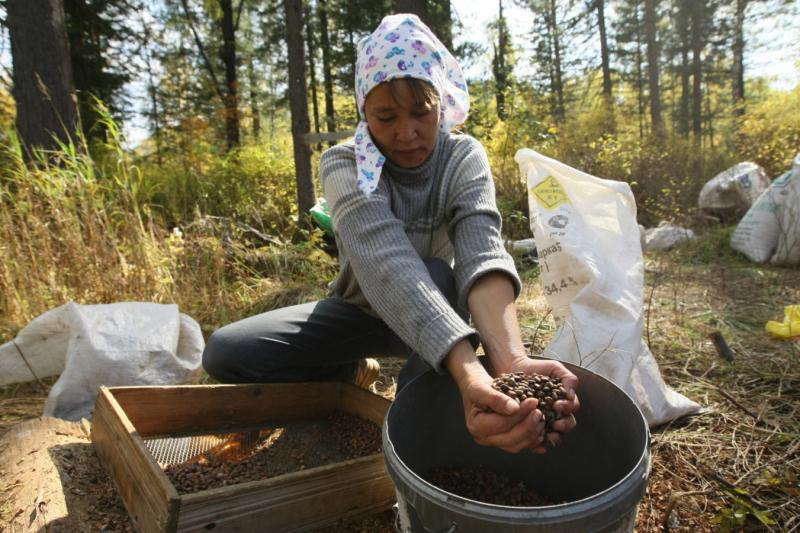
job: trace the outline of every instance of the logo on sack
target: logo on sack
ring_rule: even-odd
[[[568,225],[569,221],[568,217],[561,215],[557,215],[552,217],[548,221],[548,225],[554,228],[563,229]]]
[[[549,176],[540,183],[529,190],[530,194],[536,198],[541,205],[547,209],[552,209],[570,201],[568,196],[560,184],[554,176]]]
[[[736,180],[738,180],[744,188],[748,189],[752,187],[752,183],[749,174],[744,174],[742,175],[737,177]]]

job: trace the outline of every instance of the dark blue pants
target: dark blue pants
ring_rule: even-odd
[[[353,375],[358,361],[363,358],[379,356],[408,358],[398,378],[398,391],[416,376],[431,368],[381,320],[340,299],[333,297],[318,301],[269,311],[225,326],[214,332],[208,340],[203,355],[203,367],[210,376],[223,383],[288,382],[331,380],[346,380]],[[433,280],[452,306],[456,307],[457,297],[452,269],[441,259],[428,259],[425,263]],[[468,314],[461,310],[460,314],[467,322]]]

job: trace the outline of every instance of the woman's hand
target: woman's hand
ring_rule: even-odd
[[[522,372],[526,374],[538,373],[550,377],[560,378],[567,395],[566,400],[559,400],[554,403],[553,409],[562,415],[560,419],[554,422],[552,426],[554,430],[546,435],[547,442],[554,445],[560,441],[562,434],[571,431],[576,425],[574,414],[581,406],[576,391],[578,384],[578,378],[561,363],[554,360],[533,359],[528,357],[518,357],[509,362],[507,367],[495,369],[499,373],[505,373]]]
[[[462,340],[453,349],[445,360],[445,364],[458,385],[462,399],[467,429],[478,444],[497,447],[514,454],[527,448],[539,452],[544,452],[545,427],[542,413],[538,408],[538,399],[528,399],[521,403],[492,388],[492,378],[478,360],[468,342]]]
[[[538,399],[527,399],[521,404],[491,387],[491,377],[487,380],[472,380],[462,384],[460,389],[464,408],[467,429],[478,444],[497,447],[512,453],[517,453],[525,449],[542,451],[545,434],[544,418],[538,407]]]

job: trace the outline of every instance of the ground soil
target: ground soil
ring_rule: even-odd
[[[0,532],[14,532],[49,531],[56,532],[96,531],[134,532],[133,526],[112,481],[98,459],[90,439],[89,423],[68,422],[58,419],[43,417],[26,421],[15,426],[0,438],[0,469],[3,487],[0,493]]]

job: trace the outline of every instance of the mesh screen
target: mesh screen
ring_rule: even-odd
[[[221,453],[234,446],[240,454],[257,446],[259,439],[259,429],[233,433],[228,432],[185,436],[164,436],[145,438],[144,442],[148,450],[162,467],[169,465],[184,463],[202,454],[217,452]]]

